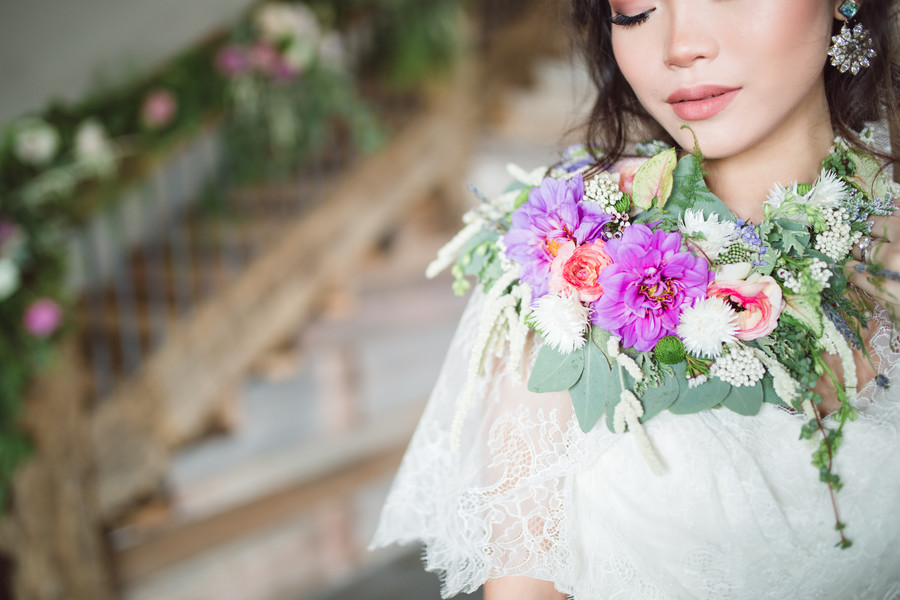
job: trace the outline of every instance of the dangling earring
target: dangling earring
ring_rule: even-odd
[[[870,32],[860,24],[856,24],[851,30],[848,22],[858,13],[859,5],[855,0],[844,0],[838,9],[846,18],[838,35],[832,37],[832,44],[827,53],[831,57],[831,65],[836,67],[843,73],[849,70],[854,75],[858,74],[861,70],[870,67],[870,59],[876,56],[874,45]]]

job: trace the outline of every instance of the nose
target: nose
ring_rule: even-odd
[[[697,11],[676,8],[672,11],[669,35],[665,50],[665,64],[669,67],[688,67],[698,60],[714,58],[718,50],[718,44],[714,34],[698,15]]]

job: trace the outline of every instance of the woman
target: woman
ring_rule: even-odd
[[[645,459],[637,435],[615,435],[600,425],[582,433],[567,392],[531,393],[507,363],[517,363],[514,353],[495,363],[468,394],[466,358],[476,343],[481,298],[477,295],[464,317],[440,378],[387,503],[374,544],[424,540],[426,567],[441,572],[445,595],[484,586],[486,600],[574,598],[578,599],[761,598],[900,598],[900,522],[895,499],[900,496],[900,394],[875,384],[900,378],[900,356],[891,349],[892,328],[888,318],[900,309],[900,217],[874,217],[870,243],[853,247],[854,258],[886,268],[874,274],[852,259],[847,266],[848,279],[880,305],[853,357],[859,381],[858,420],[848,425],[834,462],[845,484],[834,503],[809,462],[809,441],[796,439],[802,415],[767,404],[752,418],[721,409],[680,415],[663,412],[646,424],[646,433],[666,467],[658,474]],[[572,0],[572,14],[581,32],[598,91],[587,139],[601,141],[607,152],[596,159],[600,168],[624,173],[626,140],[663,136],[685,151],[703,150],[708,188],[741,220],[760,224],[771,187],[815,181],[837,135],[858,146],[863,122],[898,118],[895,82],[897,2],[880,0],[758,0]],[[872,32],[874,57],[863,48],[850,72],[826,64],[847,47],[830,50],[832,38],[850,17]],[[824,416],[840,410],[838,387],[824,375],[815,386],[822,399],[817,411]],[[839,550],[832,518],[837,507],[854,545]],[[471,408],[460,417],[458,405],[463,394]]]

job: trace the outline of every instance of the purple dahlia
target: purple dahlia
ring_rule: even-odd
[[[520,265],[520,279],[532,286],[534,298],[547,294],[551,264],[561,245],[572,240],[577,246],[600,238],[604,225],[611,219],[610,215],[604,214],[598,205],[590,202],[581,202],[584,195],[584,183],[580,174],[567,182],[545,177],[541,185],[529,191],[529,199],[513,213],[511,229],[504,237],[508,258]]]
[[[607,241],[606,250],[613,262],[596,279],[605,292],[593,305],[592,323],[621,337],[623,345],[641,351],[651,350],[662,336],[674,334],[682,311],[707,296],[707,288],[714,277],[705,258],[681,250],[683,241],[680,234],[651,229],[644,224],[636,224],[626,228],[621,238]]]

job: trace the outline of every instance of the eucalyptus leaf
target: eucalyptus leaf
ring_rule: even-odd
[[[604,353],[593,344],[585,344],[585,361],[584,368],[580,378],[569,390],[574,410],[580,426],[584,432],[590,431],[605,411],[608,400],[608,387],[610,380],[617,379],[617,374],[611,369]]]
[[[718,378],[712,377],[705,383],[690,389],[686,379],[680,379],[679,397],[669,408],[670,412],[677,414],[690,414],[709,409],[723,402],[732,390],[732,386]]]
[[[665,373],[662,386],[648,388],[639,399],[644,407],[644,413],[640,419],[642,423],[646,422],[653,417],[670,407],[678,398],[680,391],[680,386],[679,381],[684,380],[686,369],[686,364],[682,362],[672,366],[675,372],[674,377]]]
[[[574,385],[582,375],[585,367],[585,349],[578,349],[568,354],[563,354],[554,349],[550,344],[544,344],[538,354],[527,385],[530,391],[538,393],[561,391],[568,389]],[[587,343],[586,348],[591,346]]]
[[[773,377],[767,372],[762,381],[762,385],[764,397],[763,400],[767,403],[773,404],[787,408],[789,407],[780,397],[775,390]]]
[[[592,342],[606,354],[608,344],[608,340],[612,337],[611,333],[597,326],[590,326],[590,338]]]
[[[753,386],[739,386],[733,387],[731,391],[723,402],[723,406],[739,414],[746,416],[753,416],[759,413],[762,406],[764,398],[763,384],[758,382]]]

